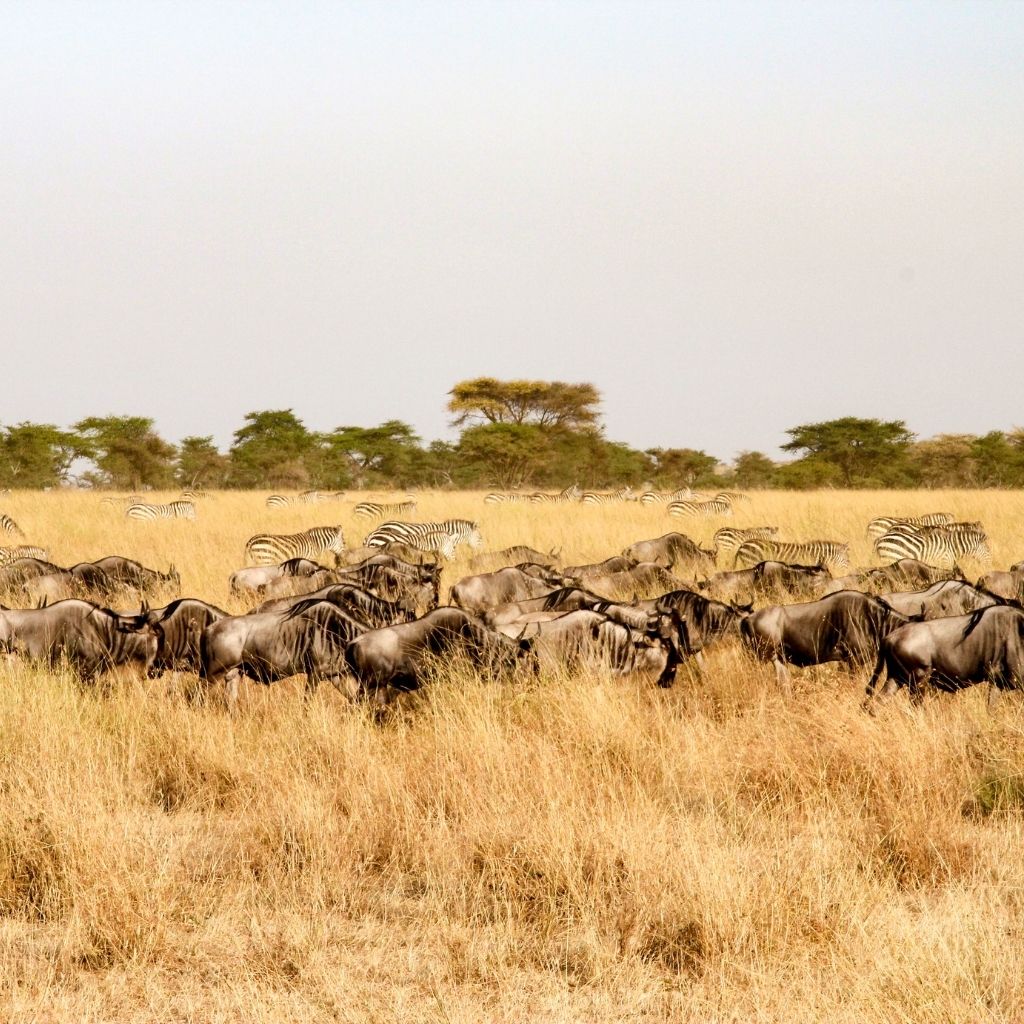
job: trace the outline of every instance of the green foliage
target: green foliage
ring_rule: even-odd
[[[175,470],[175,478],[178,484],[183,487],[219,488],[224,486],[227,480],[230,466],[229,459],[217,449],[212,436],[190,436],[183,439],[179,447]]]
[[[23,422],[0,430],[0,486],[17,488],[36,489],[56,487],[65,482],[72,462],[82,451],[82,444],[75,435],[62,431],[54,425]]]
[[[743,488],[767,488],[774,485],[776,474],[776,465],[763,453],[755,451],[744,451],[739,454],[734,463],[733,480],[736,486]]]
[[[798,426],[787,430],[791,440],[780,447],[786,452],[803,452],[803,460],[832,468],[838,475],[837,485],[845,487],[883,485],[895,482],[905,464],[905,453],[914,438],[903,421],[889,421],[845,417],[836,420]]]
[[[326,476],[332,486],[364,488],[370,486],[408,486],[418,482],[427,457],[412,427],[402,421],[390,420],[376,427],[366,428],[353,426],[341,427],[321,439],[321,456]]]
[[[654,448],[646,453],[654,460],[656,481],[661,488],[673,489],[685,486],[691,487],[716,483],[715,472],[719,460],[703,451],[686,448],[672,448],[668,449]]]
[[[454,414],[452,423],[456,426],[477,423],[504,423],[578,429],[597,425],[600,394],[592,384],[518,380],[504,381],[483,377],[457,383],[449,393],[448,411]]]
[[[130,490],[167,487],[172,483],[176,448],[155,433],[153,419],[137,416],[88,417],[73,426],[79,437],[80,452],[94,462],[97,472],[86,474],[86,478],[101,486]]]
[[[234,442],[230,450],[230,481],[233,486],[243,488],[275,487],[296,488],[309,485],[310,473],[305,460],[314,453],[318,441],[291,409],[250,412],[245,417],[245,425],[234,434]]]

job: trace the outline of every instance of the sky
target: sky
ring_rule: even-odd
[[[923,436],[1024,426],[1024,3],[800,3],[530,2],[42,2],[3,3],[0,42],[0,422],[41,421],[66,425],[89,414],[149,414],[167,438],[209,433],[226,446],[247,410],[292,407],[313,430],[403,418],[427,439],[450,436],[444,404],[454,381],[480,375],[593,382],[603,393],[606,434],[637,447],[699,447],[724,459],[751,448],[775,454],[788,426],[847,415],[901,418]]]

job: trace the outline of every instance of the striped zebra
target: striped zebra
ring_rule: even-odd
[[[179,500],[195,502],[208,497],[207,491],[202,490],[190,489],[182,491],[179,496]]]
[[[914,558],[942,568],[952,568],[960,557],[968,556],[984,563],[991,562],[991,555],[986,534],[979,523],[953,523],[919,527],[913,532],[898,529],[885,534],[875,540],[874,549],[877,555],[888,562],[902,558]]]
[[[447,559],[452,558],[457,547],[465,541],[475,551],[483,545],[477,522],[460,519],[453,519],[440,522],[416,523],[390,521],[382,524],[364,539],[363,545],[373,547],[382,547],[388,544],[398,542],[426,552],[435,552]]]
[[[314,490],[302,492],[294,497],[277,494],[273,494],[267,498],[265,504],[267,508],[284,508],[296,504],[319,504],[327,501],[328,497],[321,492]]]
[[[45,561],[49,561],[49,554],[47,550],[40,547],[24,545],[15,547],[0,547],[0,567],[5,566],[21,558],[33,558]]]
[[[547,492],[534,492],[529,495],[529,502],[539,504],[566,503],[573,502],[579,499],[580,495],[579,487],[574,483],[556,494],[552,494]]]
[[[173,501],[166,504],[137,503],[128,507],[125,513],[126,517],[134,519],[149,521],[164,518],[174,518],[185,519],[194,521],[196,517],[196,508],[195,503],[188,501]]]
[[[717,553],[735,552],[745,541],[765,538],[774,539],[777,535],[779,527],[769,526],[761,527],[735,528],[726,527],[718,529],[715,533],[713,539],[713,547]]]
[[[400,515],[415,512],[417,506],[415,501],[407,500],[402,502],[390,503],[381,503],[365,501],[357,504],[353,510],[353,514],[356,518],[375,519],[380,519],[388,515]]]
[[[0,513],[0,530],[16,537],[24,537],[24,533],[15,521],[7,514]]]
[[[669,516],[678,517],[713,517],[720,516],[727,517],[732,516],[733,512],[730,500],[720,497],[705,501],[683,500],[670,502],[667,510]]]
[[[791,564],[814,565],[819,564],[825,566],[836,576],[849,568],[849,544],[828,540],[813,540],[805,542],[784,542],[769,538],[756,538],[743,542],[736,551],[734,562],[735,568],[748,568],[764,561],[781,561]]]
[[[903,517],[880,516],[873,519],[868,523],[866,532],[869,537],[879,537],[902,524],[914,526],[946,525],[954,522],[954,515],[944,512],[937,512],[911,517],[907,516]]]
[[[323,526],[309,529],[300,533],[283,535],[259,534],[249,538],[245,546],[246,557],[251,562],[258,565],[278,564],[296,558],[305,558],[316,561],[328,551],[340,556],[345,550],[342,526]]]
[[[716,499],[724,499],[733,504],[740,503],[749,503],[751,499],[747,494],[741,492],[731,491],[720,491],[715,496]]]
[[[100,504],[109,507],[127,507],[131,505],[144,502],[145,498],[141,495],[135,494],[125,496],[118,496],[108,495],[100,499]]]
[[[532,494],[525,492],[491,492],[486,495],[484,499],[484,504],[504,504],[527,503],[532,501]]]
[[[620,503],[630,501],[636,501],[637,498],[631,487],[627,486],[612,492],[583,491],[580,501],[585,505],[599,505]]]
[[[693,499],[701,497],[698,493],[689,488],[680,488],[671,492],[661,492],[650,490],[644,492],[639,496],[639,501],[642,505],[663,504],[670,501],[686,499]]]

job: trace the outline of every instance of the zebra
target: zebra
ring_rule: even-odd
[[[530,502],[534,499],[531,494],[523,492],[491,492],[486,495],[484,499],[484,504],[525,503]]]
[[[574,483],[556,494],[552,494],[547,492],[533,492],[528,496],[531,503],[539,504],[566,503],[576,501],[580,496],[580,491],[578,486]]]
[[[15,521],[7,514],[0,513],[0,530],[17,537],[25,537],[24,533]]]
[[[194,502],[188,501],[173,501],[167,504],[159,504],[137,503],[129,506],[125,513],[126,517],[135,519],[151,521],[162,518],[176,518],[192,520],[196,520],[196,507]]]
[[[765,561],[782,561],[790,564],[821,565],[830,570],[834,575],[849,568],[849,544],[830,540],[813,540],[805,542],[786,542],[768,538],[756,538],[743,542],[736,551],[733,564],[737,568],[748,568]]]
[[[358,518],[379,519],[389,515],[397,515],[415,512],[417,506],[414,500],[392,503],[381,503],[365,501],[357,504],[353,510],[353,515]]]
[[[627,486],[613,492],[583,491],[580,501],[585,505],[599,505],[617,503],[638,500],[631,487]]]
[[[207,491],[194,489],[183,490],[179,496],[179,500],[195,502],[208,497]]]
[[[640,495],[639,501],[642,505],[661,504],[671,501],[685,499],[695,499],[700,497],[699,493],[692,491],[689,487],[684,487],[671,492],[659,492],[651,490],[647,490]]]
[[[778,532],[778,527],[769,526],[761,527],[735,528],[726,527],[718,529],[713,536],[713,547],[717,553],[735,552],[743,543],[749,540],[765,538],[774,539]]]
[[[866,530],[867,536],[875,538],[893,530],[897,526],[904,524],[915,526],[936,525],[946,525],[954,522],[954,515],[944,512],[936,512],[913,517],[900,517],[880,516],[873,519],[869,522]]]
[[[146,501],[143,496],[138,494],[133,494],[126,496],[116,496],[108,495],[100,499],[100,504],[110,507],[125,507]]]
[[[47,550],[40,547],[23,545],[15,547],[0,547],[0,566],[5,566],[19,559],[26,558],[32,558],[47,561],[49,560],[49,554]]]
[[[284,535],[260,534],[250,537],[246,543],[245,550],[247,559],[257,565],[267,565],[278,564],[296,558],[316,560],[328,551],[340,556],[345,549],[342,526],[323,526],[312,528],[301,533]]]
[[[731,503],[749,503],[751,499],[747,494],[741,492],[731,491],[720,491],[715,496],[716,499],[723,499],[727,500]]]
[[[667,510],[669,515],[675,517],[688,517],[692,516],[713,517],[717,516],[730,517],[733,513],[731,502],[728,498],[719,497],[706,501],[683,500],[670,502]]]
[[[483,545],[477,522],[460,519],[453,519],[440,522],[414,523],[391,521],[382,524],[364,539],[363,544],[369,547],[382,547],[388,544],[398,542],[423,551],[436,552],[446,559],[452,558],[457,547],[464,541],[476,551]]]
[[[266,499],[265,505],[269,508],[285,508],[297,503],[310,504],[319,504],[329,499],[324,493],[314,490],[301,492],[298,496],[293,497],[277,494],[273,494]]]
[[[944,568],[954,567],[959,557],[968,556],[987,564],[992,560],[986,534],[978,523],[953,523],[944,525],[922,526],[911,532],[897,529],[883,535],[874,541],[875,554],[887,561],[910,557]]]

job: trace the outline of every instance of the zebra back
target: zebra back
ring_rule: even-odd
[[[268,508],[282,508],[290,506],[292,499],[288,496],[277,494],[271,494],[266,500],[264,505]]]
[[[456,519],[439,522],[415,523],[392,521],[381,524],[364,539],[363,544],[369,547],[381,547],[394,542],[403,543],[418,550],[438,553],[445,558],[452,558],[457,547],[463,542],[467,542],[474,549],[480,548],[482,542],[477,523],[467,520]]]
[[[278,564],[297,558],[306,558],[314,560],[328,551],[340,555],[344,550],[343,529],[339,526],[313,527],[298,534],[277,535],[261,534],[252,536],[246,543],[245,550],[247,558],[256,565]]]
[[[814,540],[803,542],[786,542],[768,538],[753,538],[742,543],[736,550],[734,564],[737,568],[749,568],[763,561],[780,561],[792,564],[814,565],[820,564],[828,568],[834,575],[849,568],[849,544],[842,542],[827,540]]]
[[[667,510],[669,515],[675,517],[689,517],[694,516],[711,517],[720,516],[727,517],[732,516],[733,512],[731,503],[728,499],[716,498],[706,501],[684,500],[670,502]]]
[[[24,533],[14,520],[9,515],[0,513],[0,530],[17,537],[24,537]]]
[[[745,541],[762,538],[775,538],[778,532],[778,527],[769,526],[761,527],[735,528],[729,527],[721,528],[716,531],[713,538],[713,546],[718,551],[725,552],[736,551]]]
[[[876,539],[874,545],[876,555],[887,560],[896,560],[900,558],[914,558],[944,568],[951,568],[960,557],[972,557],[985,564],[992,559],[986,534],[978,523],[951,523],[951,524],[917,527],[913,532],[897,528]],[[891,557],[890,552],[900,552]]]
[[[395,503],[386,503],[364,502],[357,504],[353,510],[353,515],[358,518],[381,518],[386,515],[407,514],[416,510],[416,501],[404,501]]]
[[[627,486],[611,492],[583,491],[580,504],[591,505],[598,505],[616,503],[637,500],[631,487]]]
[[[165,504],[157,504],[139,503],[129,506],[125,514],[129,518],[150,521],[162,518],[180,518],[194,521],[196,517],[196,508],[194,503],[189,501],[175,501]]]
[[[40,547],[34,546],[23,545],[14,547],[0,547],[0,566],[4,566],[22,558],[33,558],[45,561],[49,561],[49,554],[47,550]]]
[[[913,527],[932,525],[944,525],[953,523],[954,519],[952,514],[944,512],[936,512],[913,517],[902,517],[880,516],[873,519],[869,522],[866,533],[870,537],[879,537],[902,526]]]

